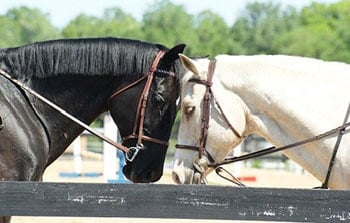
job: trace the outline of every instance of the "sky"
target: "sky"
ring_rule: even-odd
[[[8,9],[21,6],[27,6],[33,8],[39,8],[44,13],[49,15],[49,18],[53,25],[59,28],[62,28],[68,24],[70,20],[74,19],[78,15],[82,13],[95,16],[101,16],[105,8],[117,7],[121,8],[124,12],[129,13],[140,22],[144,13],[152,5],[157,1],[155,0],[76,0],[0,0],[0,16],[6,13]],[[188,0],[169,0],[176,5],[183,5],[188,13],[197,14],[204,10],[209,9],[223,17],[228,24],[231,25],[244,9],[247,3],[256,1],[263,2],[267,2],[267,0]],[[299,8],[306,5],[309,5],[313,0],[269,0],[272,2],[279,2],[283,5],[291,5]],[[316,2],[327,3],[337,2],[341,0],[314,0]]]

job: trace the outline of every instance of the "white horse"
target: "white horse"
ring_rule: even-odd
[[[327,62],[315,59],[302,57],[277,55],[239,56],[220,55],[216,57],[216,67],[214,71],[211,89],[222,110],[211,99],[210,104],[209,127],[206,141],[204,157],[208,160],[208,153],[215,162],[223,161],[228,153],[243,140],[245,136],[254,133],[263,137],[275,146],[281,146],[320,134],[343,124],[345,115],[350,101],[350,65],[338,62]],[[192,80],[207,80],[209,59],[202,59],[192,60],[184,55],[180,55],[181,61],[188,71],[182,80],[182,104],[183,114],[179,128],[178,143],[183,145],[198,146],[201,132],[202,107],[206,86]],[[322,182],[325,180],[329,164],[337,138],[337,133],[329,137],[287,150],[282,153],[296,162]],[[328,188],[341,189],[350,189],[350,134],[344,134],[342,138],[328,184]],[[176,149],[173,173],[173,180],[177,183],[200,183],[194,177],[195,168],[193,163],[198,161],[198,151]],[[204,171],[201,176],[205,177],[213,169],[204,165]],[[233,133],[228,123],[232,125],[237,134]],[[222,112],[226,115],[227,121],[222,117]],[[348,128],[344,133],[349,133]]]

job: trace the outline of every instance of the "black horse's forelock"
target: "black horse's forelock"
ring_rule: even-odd
[[[85,75],[89,76],[98,75],[109,75],[118,76],[127,74],[139,76],[148,71],[156,54],[159,49],[166,49],[163,46],[134,40],[111,38],[92,38],[88,39],[65,39],[34,43],[20,47],[4,49],[0,51],[0,63],[4,64],[10,73],[14,76],[21,79],[40,78],[71,74],[74,75]]]

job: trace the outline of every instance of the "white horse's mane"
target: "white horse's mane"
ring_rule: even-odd
[[[298,56],[280,55],[259,55],[249,56],[239,55],[235,56],[231,55],[222,54],[216,56],[215,59],[228,63],[235,61],[250,61],[248,62],[267,64],[273,65],[280,64],[281,68],[292,69],[298,71],[302,73],[306,73],[313,72],[317,70],[321,73],[325,73],[329,74],[329,72],[334,73],[346,73],[349,75],[350,68],[348,64],[342,62],[334,61],[326,61],[318,59],[307,57]]]

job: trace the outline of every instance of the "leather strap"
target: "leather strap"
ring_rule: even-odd
[[[147,75],[143,76],[134,82],[127,85],[119,90],[115,92],[109,97],[108,102],[109,103],[117,96],[129,89],[133,87],[142,81],[146,79],[146,82],[142,91],[140,98],[138,102],[137,108],[133,125],[133,130],[131,134],[122,138],[123,142],[124,142],[130,139],[137,139],[137,145],[141,145],[143,140],[152,142],[163,145],[168,146],[168,143],[169,142],[143,135],[143,130],[145,115],[149,92],[151,87],[155,72],[160,73],[160,75],[165,77],[170,76],[175,77],[175,73],[161,70],[157,69],[158,64],[161,58],[164,54],[164,51],[159,51],[156,56]]]
[[[16,85],[33,95],[40,100],[63,115],[89,132],[94,135],[110,144],[116,148],[123,151],[126,153],[130,152],[128,151],[130,150],[126,147],[113,141],[112,139],[106,137],[90,127],[90,126],[79,120],[79,119],[68,113],[63,109],[46,98],[37,92],[17,80],[12,78],[8,73],[1,69],[0,70],[0,74],[2,75]]]
[[[177,143],[175,147],[179,149],[186,149],[200,152],[199,153],[199,158],[201,158],[205,152],[209,156],[211,155],[205,150],[207,140],[209,124],[210,116],[210,104],[212,99],[214,101],[222,116],[229,127],[236,136],[241,139],[243,138],[233,126],[229,121],[218,101],[215,97],[211,88],[212,84],[213,77],[216,65],[216,60],[210,60],[208,67],[208,71],[207,80],[203,80],[194,78],[191,79],[187,82],[192,82],[200,84],[206,86],[206,90],[204,95],[203,102],[201,122],[201,134],[199,142],[199,146],[183,145]]]
[[[336,156],[339,148],[342,137],[345,133],[345,129],[347,128],[343,127],[345,128],[340,129],[338,133],[337,140],[333,150],[332,156],[330,160],[329,165],[327,172],[327,174],[323,183],[320,188],[323,189],[328,189],[328,184],[331,173],[334,165]],[[347,120],[349,119],[350,111],[350,102],[343,122],[343,125],[346,124]]]
[[[209,124],[210,112],[211,93],[210,89],[212,85],[212,81],[216,63],[216,60],[212,60],[209,62],[208,69],[207,82],[206,86],[206,91],[204,96],[202,113],[201,130],[201,135],[199,147],[199,157],[200,159],[203,155],[205,150],[207,140]]]

